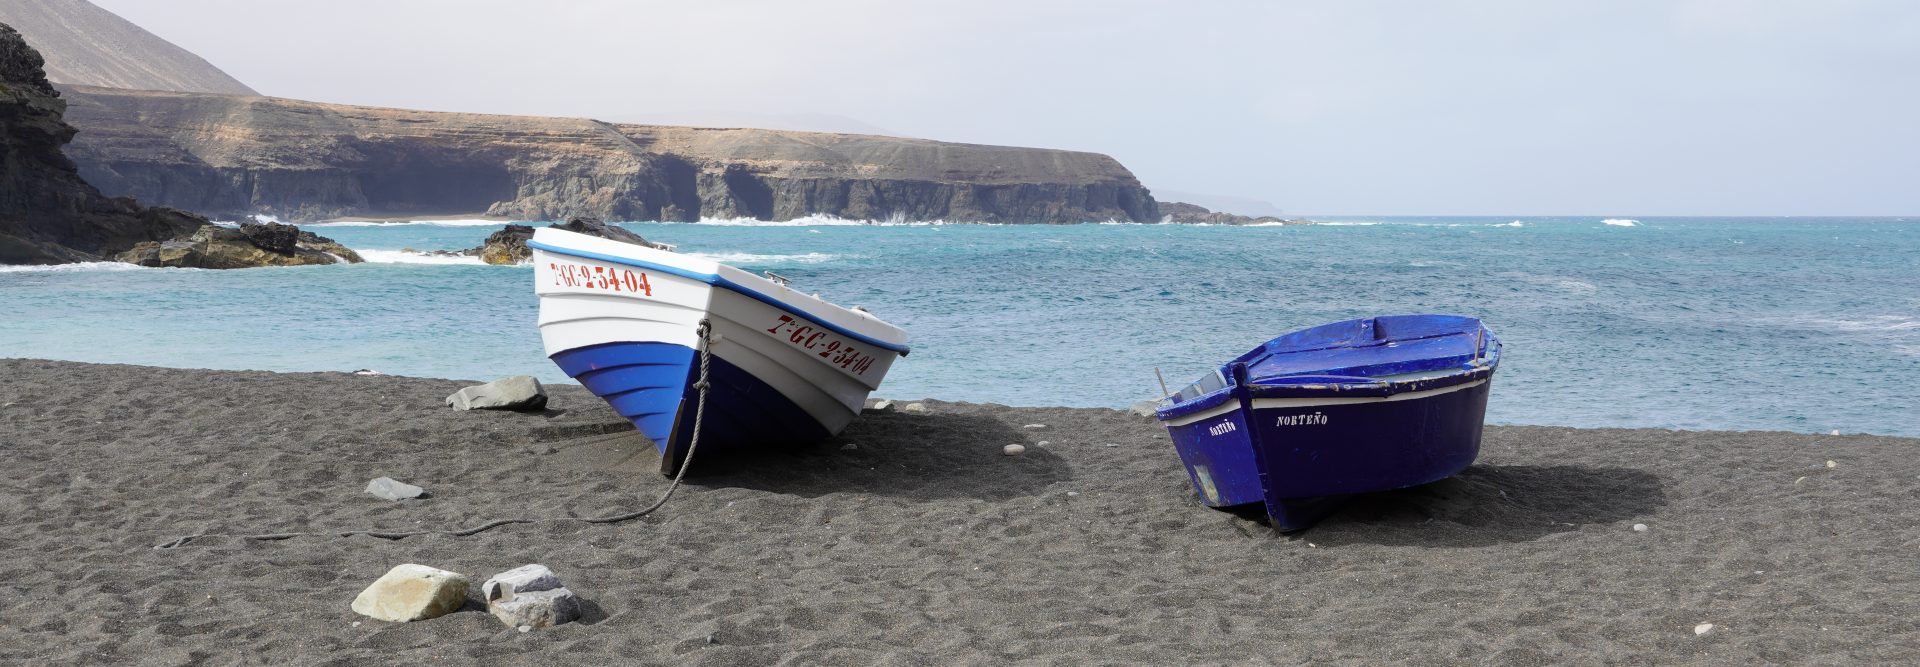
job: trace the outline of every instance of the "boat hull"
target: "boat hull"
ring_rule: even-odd
[[[552,361],[651,439],[661,454],[661,473],[672,476],[683,464],[695,433],[702,323],[708,324],[709,384],[704,419],[699,425],[699,452],[806,445],[838,433],[858,415],[869,392],[876,388],[905,345],[875,335],[904,339],[904,333],[865,314],[841,308],[723,265],[674,253],[633,247],[542,229],[528,245],[533,248],[542,337]]]
[[[1341,501],[1353,495],[1417,486],[1449,477],[1468,467],[1477,458],[1491,380],[1488,376],[1447,387],[1376,397],[1261,398],[1243,390],[1217,409],[1168,424],[1169,432],[1201,500],[1215,508],[1263,502],[1272,525],[1283,532],[1305,529],[1339,508]]]

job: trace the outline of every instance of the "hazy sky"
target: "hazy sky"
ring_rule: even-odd
[[[427,109],[634,119],[681,111],[836,115],[912,137],[1097,151],[1119,158],[1152,189],[1257,197],[1295,214],[1920,215],[1920,1],[1844,0],[1141,2],[1038,0],[917,3],[900,0],[652,3],[605,0],[94,0],[107,8],[200,55],[266,95]]]

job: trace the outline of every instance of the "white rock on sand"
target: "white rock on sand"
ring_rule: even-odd
[[[469,581],[465,575],[418,564],[403,564],[393,568],[357,596],[351,605],[352,611],[380,620],[395,622],[407,622],[435,618],[457,610],[465,604]]]
[[[1714,629],[1714,624],[1710,623],[1702,623],[1694,627],[1694,635],[1699,636],[1704,635]]]
[[[544,388],[534,377],[521,375],[510,377],[485,384],[466,387],[447,397],[446,403],[457,410],[490,409],[517,410],[540,410],[546,406],[548,397]]]
[[[1019,444],[1009,444],[1003,447],[1003,454],[1007,456],[1019,456],[1025,453],[1026,447]]]
[[[425,490],[421,487],[394,480],[392,478],[383,476],[369,481],[364,492],[382,499],[392,501],[417,498],[424,494]]]
[[[929,411],[925,404],[917,402],[907,404],[901,409],[905,412],[912,413],[925,413]]]
[[[576,595],[564,587],[558,577],[542,564],[530,564],[494,575],[483,584],[482,596],[488,603],[489,612],[508,626],[531,629],[563,624],[577,619],[580,614],[580,605]]]
[[[489,605],[489,612],[508,626],[519,628],[542,628],[568,623],[578,619],[580,615],[580,606],[578,598],[572,591],[563,587],[549,590],[519,593],[513,599],[494,602]]]
[[[490,603],[497,601],[513,599],[517,593],[550,590],[561,588],[562,584],[558,577],[546,566],[539,564],[529,564],[494,575],[483,583],[482,592],[483,599]]]

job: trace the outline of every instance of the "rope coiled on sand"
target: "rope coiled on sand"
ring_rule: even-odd
[[[277,541],[309,536],[325,536],[348,537],[360,535],[392,540],[424,535],[470,536],[507,525],[568,522],[607,524],[624,522],[647,515],[663,507],[675,493],[687,472],[700,439],[706,400],[710,384],[708,378],[711,351],[710,322],[704,319],[700,322],[697,334],[700,344],[700,364],[698,380],[693,386],[698,392],[693,428],[686,454],[668,488],[654,503],[642,509],[626,513],[595,517],[554,517],[503,519],[468,528],[453,530],[388,531],[370,529],[360,530],[295,532],[251,534],[204,533],[182,537],[156,546],[155,549],[171,549],[183,546],[194,540],[209,537],[232,537],[258,541]]]

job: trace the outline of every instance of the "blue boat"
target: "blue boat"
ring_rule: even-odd
[[[835,435],[859,415],[870,392],[877,388],[895,360],[909,353],[906,332],[859,308],[845,308],[794,289],[778,276],[762,277],[706,258],[544,227],[530,241],[542,339],[549,357],[567,374],[603,400],[653,442],[661,455],[660,472],[671,477],[681,470],[695,439],[702,348],[709,350],[707,407],[698,427],[700,452],[804,445]]]
[[[1349,496],[1426,484],[1455,475],[1477,457],[1491,380],[1500,358],[1501,343],[1477,318],[1429,314],[1374,317],[1334,323],[1284,334],[1230,361],[1212,374],[1160,401],[1156,416],[1166,426],[1201,501],[1214,508],[1263,503],[1273,527],[1283,532],[1305,529],[1333,512]]]

